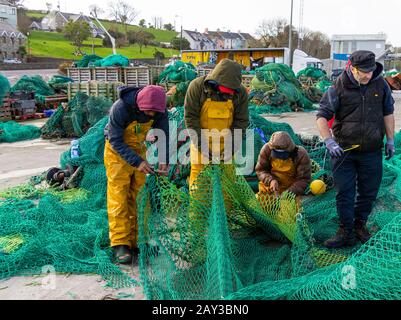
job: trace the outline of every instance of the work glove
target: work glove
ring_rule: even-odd
[[[334,158],[339,158],[344,154],[344,150],[331,138],[325,140],[326,147],[329,151],[331,156]]]
[[[385,146],[386,160],[389,160],[394,156],[395,152],[395,146],[394,141],[392,138],[391,140],[387,140],[386,146]]]

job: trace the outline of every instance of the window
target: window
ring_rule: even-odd
[[[16,9],[14,8],[11,9],[11,14],[14,15],[16,14]]]
[[[3,36],[2,38],[2,42],[3,44],[7,44],[7,40],[6,36]]]

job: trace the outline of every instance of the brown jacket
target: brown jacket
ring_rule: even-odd
[[[286,151],[294,153],[294,161],[296,176],[293,177],[295,181],[291,187],[287,190],[297,195],[303,195],[305,192],[311,179],[311,160],[306,150],[302,147],[297,147],[292,140],[288,133],[284,132],[278,132],[273,134],[270,142],[263,147],[260,153],[256,169],[256,171],[259,181],[263,182],[265,185],[269,186],[271,181],[277,179],[271,172],[272,169],[271,164],[271,152],[273,149]]]

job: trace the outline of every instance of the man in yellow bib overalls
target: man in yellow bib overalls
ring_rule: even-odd
[[[187,92],[185,102],[185,123],[191,138],[191,171],[189,184],[191,189],[195,183],[198,176],[204,167],[211,162],[212,158],[215,164],[213,155],[220,155],[220,161],[227,160],[231,160],[224,156],[224,142],[223,138],[217,148],[202,148],[202,130],[217,130],[218,132],[229,131],[232,133],[236,129],[242,129],[244,134],[249,125],[248,96],[246,89],[242,84],[242,76],[241,72],[242,68],[238,63],[228,59],[223,59],[208,76],[201,77],[193,81],[190,85]]]
[[[113,106],[110,113],[110,119],[106,129],[106,141],[104,159],[108,181],[107,198],[107,203],[109,222],[109,234],[116,260],[122,264],[129,264],[132,260],[132,250],[137,250],[137,242],[138,232],[136,199],[139,191],[144,185],[146,181],[146,174],[154,173],[154,170],[146,160],[146,148],[145,144],[147,135],[150,129],[154,128],[163,130],[166,135],[166,144],[164,152],[159,149],[159,153],[168,155],[169,129],[168,114],[166,110],[166,95],[163,88],[158,86],[148,86],[144,88],[126,87],[119,91],[120,98]],[[159,172],[167,173],[168,156],[163,159],[159,158]]]
[[[269,141],[261,150],[256,168],[256,172],[259,180],[259,194],[274,194],[279,195],[286,191],[291,192],[299,197],[304,194],[308,186],[311,179],[311,160],[306,150],[302,147],[296,146],[289,134],[285,132],[275,132]]]

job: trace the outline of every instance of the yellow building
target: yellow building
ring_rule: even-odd
[[[195,66],[202,64],[218,64],[223,58],[228,58],[237,62],[245,67],[253,67],[253,63],[258,63],[261,65],[268,63],[284,63],[288,65],[290,57],[288,48],[251,48],[247,49],[230,49],[208,50],[186,50],[182,51],[182,62],[191,63]]]

